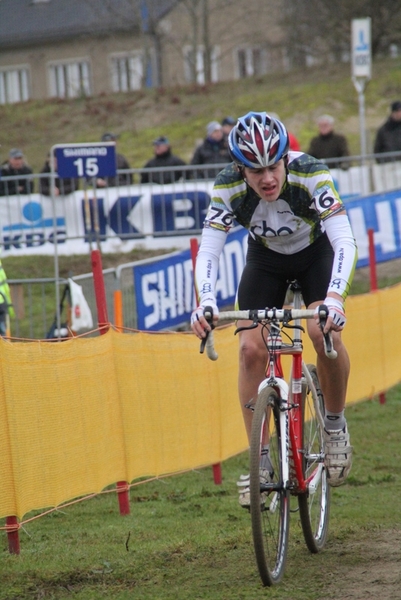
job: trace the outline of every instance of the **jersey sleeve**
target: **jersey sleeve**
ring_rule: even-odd
[[[325,223],[325,229],[329,240],[334,250],[334,257],[330,283],[327,292],[333,292],[341,296],[344,301],[349,292],[355,270],[357,259],[357,247],[348,218],[345,214],[341,214],[329,219]]]
[[[313,199],[315,207],[322,221],[324,221],[330,217],[344,210],[344,205],[336,189],[330,174],[328,177],[324,178],[317,184],[313,194]]]
[[[223,199],[223,198],[215,186],[209,207],[205,218],[204,227],[207,228],[217,229],[226,233],[233,227],[234,215],[232,211],[231,206],[227,206]]]

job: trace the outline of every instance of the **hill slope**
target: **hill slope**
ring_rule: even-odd
[[[10,147],[21,147],[34,171],[40,171],[49,148],[56,143],[85,142],[97,141],[106,130],[120,134],[119,151],[126,155],[132,167],[140,168],[152,154],[151,142],[157,135],[166,134],[171,139],[174,151],[185,160],[190,160],[197,140],[204,138],[206,122],[229,115],[238,116],[252,110],[270,110],[276,112],[301,142],[302,149],[306,150],[310,139],[316,132],[315,118],[321,113],[331,113],[336,119],[336,130],[347,135],[352,154],[359,154],[359,131],[358,96],[351,80],[349,64],[341,64],[323,68],[313,68],[296,72],[269,75],[233,82],[213,84],[207,86],[141,90],[137,92],[71,100],[32,101],[0,107],[0,125],[1,137],[0,160],[6,160]],[[368,150],[372,145],[376,129],[385,119],[388,114],[390,102],[401,97],[401,58],[374,63],[372,80],[368,85],[365,95]]]

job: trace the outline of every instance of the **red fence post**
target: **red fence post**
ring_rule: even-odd
[[[99,250],[92,250],[91,255],[92,269],[94,281],[94,286],[98,317],[98,325],[101,329],[99,334],[105,334],[108,330],[109,326],[105,287],[102,267],[101,254]],[[120,514],[125,515],[130,514],[129,495],[129,490],[127,482],[123,481],[120,481],[116,483],[117,489]]]
[[[6,517],[6,523],[8,542],[8,547],[9,553],[14,554],[20,554],[19,530],[17,517],[13,516],[8,516],[10,517]]]
[[[369,253],[370,280],[370,291],[377,291],[378,289],[377,279],[376,264],[376,258],[374,240],[374,232],[372,228],[368,229]],[[379,394],[379,404],[385,404],[386,398],[384,391]]]
[[[195,238],[190,238],[190,249],[193,268],[195,296],[197,295],[197,292],[195,282],[195,275],[196,259],[199,247],[198,240]],[[218,485],[222,483],[222,476],[221,463],[217,463],[212,466],[213,472],[214,483]]]

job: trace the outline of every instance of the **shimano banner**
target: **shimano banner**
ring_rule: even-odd
[[[191,313],[196,304],[193,279],[192,261],[189,250],[171,254],[154,261],[146,261],[136,264],[133,268],[135,299],[137,314],[137,328],[141,330],[158,330],[176,327],[189,322]],[[220,261],[219,275],[216,288],[218,304],[222,307],[234,304],[237,286],[244,266],[247,243],[247,231],[241,228],[229,234]]]

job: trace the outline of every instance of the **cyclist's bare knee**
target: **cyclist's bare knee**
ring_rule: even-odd
[[[239,334],[240,336],[239,359],[241,366],[247,370],[259,369],[260,367],[265,368],[267,357],[267,351],[261,338],[260,328],[252,330],[244,331]]]

